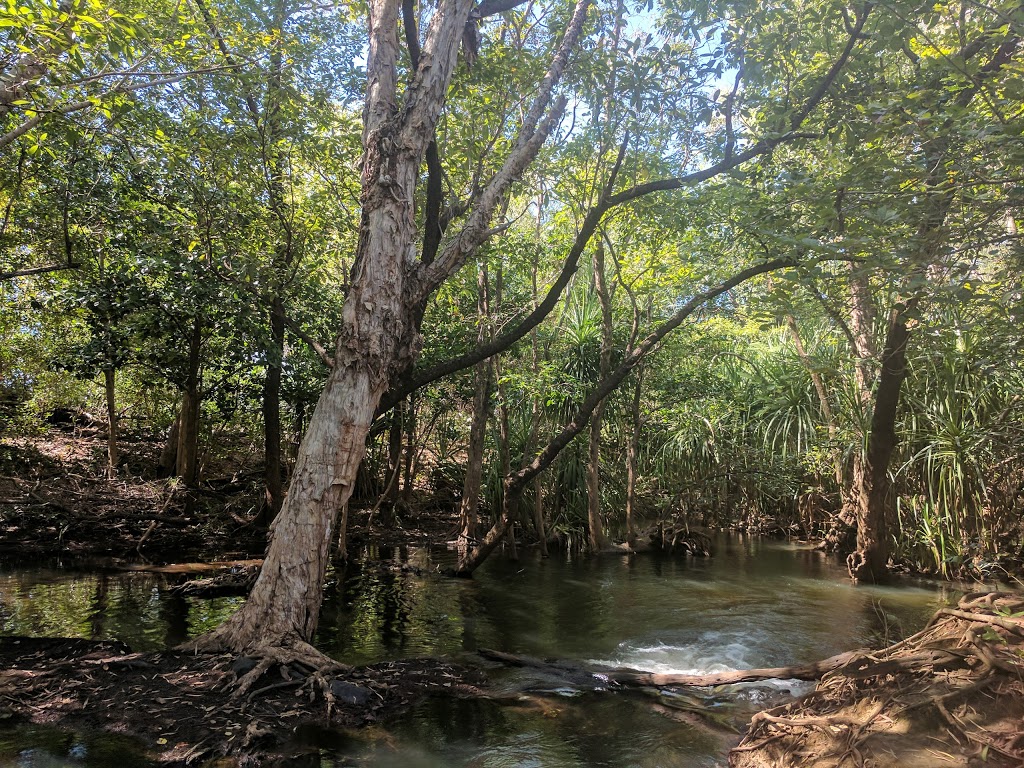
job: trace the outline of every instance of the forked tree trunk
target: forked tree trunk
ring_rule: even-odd
[[[416,325],[431,294],[490,236],[490,222],[499,204],[534,159],[565,108],[566,99],[552,97],[583,26],[590,0],[578,0],[571,22],[504,164],[476,197],[464,227],[429,263],[418,261],[414,200],[419,172],[449,86],[474,0],[443,0],[433,9],[418,62],[400,101],[398,94],[400,1],[370,0],[361,184],[359,239],[331,372],[301,444],[285,501],[271,528],[269,546],[260,574],[245,605],[221,626],[191,643],[195,648],[261,652],[276,656],[279,649],[290,647],[306,654],[318,621],[330,546],[338,512],[351,496],[372,419],[392,377],[411,368],[420,351]]]

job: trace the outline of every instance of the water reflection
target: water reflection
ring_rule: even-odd
[[[0,731],[0,765],[21,768],[146,768],[156,764],[146,758],[145,753],[137,743],[126,737],[107,734],[91,734],[65,731],[55,728],[35,726]]]
[[[646,556],[489,562],[472,581],[449,579],[437,574],[452,555],[413,548],[368,548],[347,568],[330,572],[316,644],[339,659],[356,664],[414,656],[445,656],[479,664],[470,654],[480,648],[669,672],[703,672],[805,663],[862,645],[877,645],[918,630],[941,602],[956,598],[948,588],[924,583],[882,588],[851,586],[842,568],[819,552],[751,537],[719,537],[712,560]],[[711,766],[721,759],[722,741],[658,699],[586,692],[571,698],[564,681],[548,680],[522,672],[497,669],[492,672],[494,689],[524,699],[514,702],[431,700],[388,730],[315,737],[324,765],[427,766]],[[201,600],[170,595],[165,588],[178,578],[158,574],[9,569],[0,573],[0,633],[118,639],[141,651],[167,648],[219,624],[242,603],[238,598]],[[757,704],[771,688],[745,688],[748,704]],[[54,754],[66,761],[68,752],[61,746]]]

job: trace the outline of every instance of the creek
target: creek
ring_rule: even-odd
[[[715,556],[708,559],[656,556],[503,560],[496,556],[471,581],[441,577],[436,570],[450,564],[454,555],[443,550],[366,548],[344,573],[331,574],[316,645],[351,665],[411,657],[443,657],[477,666],[485,664],[473,653],[479,648],[663,672],[696,673],[808,663],[856,647],[883,644],[920,629],[937,607],[959,596],[950,586],[911,580],[892,587],[853,587],[840,567],[820,552],[777,541],[722,535],[715,541]],[[297,736],[300,746],[317,750],[313,764],[324,766],[473,766],[479,768],[617,766],[696,768],[724,765],[723,741],[695,723],[692,708],[708,712],[722,725],[738,724],[761,706],[808,687],[794,682],[738,686],[714,694],[672,697],[579,690],[538,670],[508,669],[486,664],[492,689],[511,694],[528,692],[518,704],[436,697],[424,701],[399,720],[353,732],[304,731]],[[240,604],[240,597],[203,600],[170,596],[164,589],[180,577],[53,566],[48,568],[0,567],[0,634],[119,639],[139,651],[164,649],[219,623]],[[34,727],[0,730],[0,766],[149,766],[130,739]]]

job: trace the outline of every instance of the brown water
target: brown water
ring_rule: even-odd
[[[704,672],[808,662],[862,645],[876,645],[919,629],[939,604],[956,598],[949,588],[922,582],[889,587],[852,587],[841,569],[817,552],[754,538],[721,537],[711,560],[635,557],[526,559],[517,563],[494,559],[471,581],[444,578],[435,572],[450,561],[449,553],[420,550],[368,550],[344,573],[331,574],[317,645],[337,658],[355,664],[403,657],[436,656],[483,664],[473,652],[482,646],[517,653],[668,672]],[[697,768],[724,764],[721,742],[648,695],[581,691],[537,673],[496,669],[489,673],[496,688],[525,697],[519,706],[432,698],[397,723],[353,734],[305,733],[300,740],[321,750],[313,763],[328,766],[637,766]],[[215,625],[239,606],[239,599],[189,600],[166,595],[166,576],[74,571],[57,568],[0,570],[0,633],[118,639],[138,650],[159,650]],[[35,730],[0,733],[0,765],[126,766],[147,764],[132,746],[101,737]],[[732,687],[699,704],[721,709],[723,721],[737,721],[760,704],[801,689],[800,684]],[[407,562],[426,575],[399,569]]]

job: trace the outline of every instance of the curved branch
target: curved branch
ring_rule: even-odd
[[[578,408],[573,418],[535,457],[531,463],[504,478],[504,495],[502,515],[477,547],[459,565],[456,572],[462,576],[469,576],[484,561],[503,538],[510,522],[509,513],[528,484],[554,461],[564,448],[588,425],[591,415],[600,403],[619,386],[637,365],[670,333],[677,328],[694,312],[705,304],[755,276],[779,269],[799,265],[795,259],[783,258],[748,267],[717,285],[693,297],[675,312],[672,316],[644,338],[623,360],[616,369],[599,383]]]

